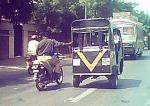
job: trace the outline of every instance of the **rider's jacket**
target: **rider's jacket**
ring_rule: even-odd
[[[61,45],[65,45],[65,43],[56,41],[57,40],[51,39],[44,39],[40,41],[37,48],[36,52],[38,56],[43,56],[44,55],[49,56],[50,55],[51,57],[54,53],[54,48]]]

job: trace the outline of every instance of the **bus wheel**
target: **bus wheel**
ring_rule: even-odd
[[[80,81],[80,77],[78,76],[73,76],[73,86],[75,87],[79,87]]]
[[[137,56],[136,54],[132,54],[131,56],[130,54],[131,59],[136,60]]]
[[[121,59],[120,66],[120,75],[123,71],[123,59]]]
[[[142,56],[143,52],[141,51],[139,54],[139,56]]]
[[[112,89],[116,89],[118,84],[118,76],[116,75],[112,75],[109,79],[109,83]]]

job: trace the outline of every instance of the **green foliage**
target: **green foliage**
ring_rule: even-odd
[[[77,19],[75,9],[76,11],[76,0],[69,0],[69,2],[66,0],[45,0],[41,1],[37,1],[37,2],[34,7],[34,15],[33,21],[34,21],[42,28],[39,30],[48,32],[52,35],[64,34],[65,35],[70,35],[70,30],[71,24],[73,20]]]
[[[87,18],[94,18],[98,17],[107,18],[112,16],[112,13],[111,0],[79,0],[80,5],[87,9],[87,13],[85,14],[87,14]]]
[[[126,2],[118,0],[113,0],[112,4],[113,6],[113,12],[131,12],[131,13],[135,12],[134,7],[135,7],[139,4],[136,3]]]
[[[22,22],[24,23],[28,22],[31,18],[32,15],[32,21],[41,26],[41,30],[47,31],[53,33],[63,33],[68,34],[70,31],[70,26],[73,20],[78,19],[83,19],[85,16],[85,9],[86,7],[86,12],[87,18],[96,18],[98,17],[107,18],[112,16],[112,12],[130,12],[137,17],[138,17],[139,21],[139,22],[143,23],[145,30],[148,31],[150,30],[150,16],[146,14],[142,11],[135,11],[134,8],[139,4],[129,2],[129,3],[123,1],[125,0],[34,0],[34,4],[32,0],[0,0],[0,21],[2,16],[3,16],[8,19],[9,19],[14,23],[18,23]]]
[[[137,11],[133,9],[137,6],[139,5],[137,3],[125,2],[122,0],[123,1],[119,0],[113,0],[112,4],[113,6],[113,12],[132,12],[130,13],[137,17],[139,22],[143,24],[144,28],[144,29],[146,32],[150,32],[150,16],[147,14],[143,12],[145,11]]]
[[[145,11],[138,11],[137,10],[136,15],[138,18],[139,22],[143,23],[144,29],[146,32],[150,32],[150,16],[147,14],[143,12]]]

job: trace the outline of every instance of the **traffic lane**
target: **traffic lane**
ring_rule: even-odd
[[[109,86],[106,79],[89,80],[89,79],[86,80],[82,83],[80,88],[74,88],[72,85],[72,68],[68,66],[68,69],[64,68],[65,77],[64,84],[62,84],[59,89],[59,87],[55,85],[49,87],[49,90],[42,92],[38,92],[35,87],[30,87],[30,88],[20,92],[16,94],[20,95],[18,97],[15,93],[12,97],[3,99],[5,101],[3,102],[10,101],[6,104],[11,104],[9,103],[15,104],[15,103],[19,105],[29,105],[29,106],[36,103],[38,105],[43,105],[43,104],[47,106],[50,104],[56,106],[66,106],[75,105],[75,106],[79,105],[83,105],[90,106],[91,104],[97,106],[102,103],[103,104],[107,106],[115,104],[114,106],[119,105],[127,105],[129,106],[135,104],[136,100],[142,104],[141,106],[145,103],[145,104],[149,104],[149,99],[146,97],[148,97],[147,93],[150,91],[147,88],[146,90],[147,84],[144,83],[147,82],[149,77],[149,73],[144,73],[146,74],[146,77],[141,77],[141,72],[139,67],[143,66],[138,64],[141,61],[143,61],[140,63],[145,64],[145,60],[135,60],[137,61],[125,61],[125,70],[121,76],[119,81],[119,85],[117,90],[106,88],[109,87]],[[148,62],[146,62],[145,66],[143,67],[148,67]],[[141,85],[143,85],[146,87],[141,88]],[[120,98],[120,101],[118,101],[118,98]],[[135,70],[134,66],[135,67],[137,68]],[[140,99],[142,98],[145,98],[141,100]],[[138,97],[140,95],[141,98]],[[56,89],[53,88],[57,87],[56,88]],[[142,92],[137,92],[140,91]],[[29,97],[30,99],[27,98]]]
[[[34,88],[36,87],[31,87],[28,89],[22,91],[18,89],[21,92],[17,92],[17,93],[7,97],[3,99],[3,103],[5,104],[1,104],[2,106],[5,105],[13,104],[17,106],[21,105],[23,106],[28,105],[30,106],[36,103],[37,105],[41,105],[43,104],[46,106],[50,105],[51,104],[55,106],[68,106],[73,105],[77,106],[78,104],[82,104],[82,103],[87,106],[91,106],[89,105],[90,103],[94,104],[91,102],[96,100],[94,99],[93,101],[93,99],[86,101],[86,99],[89,99],[92,95],[97,96],[97,92],[104,92],[104,91],[109,93],[113,92],[112,89],[108,89],[107,86],[108,88],[107,80],[104,78],[99,78],[95,80],[94,79],[90,80],[88,79],[86,80],[82,83],[80,88],[73,88],[72,83],[71,85],[70,80],[65,80],[64,84],[63,84],[60,86],[59,87],[56,85],[55,84],[50,86],[49,88],[50,89],[43,92],[39,92]],[[101,99],[104,99],[105,94],[101,94],[97,97],[99,97],[100,95]],[[113,95],[108,95],[111,96]],[[10,102],[5,102],[8,101]],[[69,79],[71,79],[70,77]],[[96,106],[96,104],[94,105]]]
[[[36,104],[36,105],[40,105],[49,106],[49,105],[54,106],[63,106],[64,102],[69,98],[74,96],[76,94],[77,96],[79,92],[84,92],[84,88],[83,90],[79,89],[73,89],[73,86],[71,85],[70,80],[68,81],[64,81],[64,83],[62,85],[58,86],[55,84],[51,84],[46,91],[40,92],[35,88],[35,84],[33,83],[27,84],[25,87],[23,83],[20,87],[18,86],[17,86],[18,88],[14,90],[15,89],[6,89],[10,92],[12,90],[14,91],[14,93],[10,95],[5,96],[5,95],[2,96],[0,100],[1,100],[0,105],[2,106],[6,106],[11,104],[17,106],[28,106],[26,105],[32,106]],[[29,88],[27,89],[22,89],[24,88]],[[6,92],[8,92],[6,91],[4,91],[4,88],[3,91],[4,92]]]
[[[7,69],[3,68],[5,69],[0,69],[0,89],[2,87],[16,85],[21,84],[25,84],[30,82],[31,81],[27,80],[27,76],[28,77],[30,76],[28,75],[26,70],[18,69]]]
[[[5,65],[1,66],[0,67],[0,80],[1,84],[0,82],[0,87],[12,85],[14,84],[15,86],[18,82],[18,84],[23,83],[28,83],[29,81],[25,79],[30,76],[30,74],[29,76],[25,67],[27,67],[23,65],[19,65],[19,66],[16,64],[12,66],[11,67],[10,63],[8,67],[6,63],[5,64],[3,63]],[[69,57],[68,59],[64,59],[60,61],[62,66],[64,67],[65,66],[71,66],[71,60]],[[21,63],[23,63],[22,61]]]
[[[0,95],[1,93],[0,100],[1,101],[0,104],[2,106],[4,106],[12,104],[16,106],[17,105],[23,105],[24,103],[27,104],[29,103],[29,105],[35,103],[35,102],[38,98],[40,102],[41,101],[41,97],[39,95],[41,94],[43,95],[42,97],[48,101],[46,98],[51,99],[54,97],[52,96],[58,93],[62,90],[63,91],[68,88],[70,89],[70,87],[72,88],[73,87],[70,79],[72,78],[72,72],[71,68],[67,68],[66,66],[63,67],[64,73],[64,83],[59,86],[56,84],[51,84],[46,91],[42,92],[40,92],[36,89],[35,84],[33,80],[29,80],[27,79],[32,77],[28,77],[27,72],[24,70],[17,71],[13,70],[7,70],[7,72],[0,71],[1,75],[1,79],[4,83],[1,85],[0,90]],[[69,93],[70,94],[75,91],[73,91],[71,90]],[[24,80],[27,81],[29,83],[24,83]],[[60,94],[59,96],[63,97],[65,96]],[[28,99],[31,97],[33,99]],[[48,96],[45,95],[48,93]],[[65,94],[69,95],[67,93]],[[22,78],[24,79],[23,81]],[[69,90],[66,91],[68,92]],[[27,101],[29,102],[24,102]],[[70,72],[67,72],[68,71]],[[3,73],[3,76],[2,74]]]
[[[124,72],[120,77],[119,82],[118,89],[109,89],[109,85],[107,80],[106,78],[102,78],[95,80],[97,81],[90,82],[91,80],[84,81],[84,82],[79,89],[81,89],[86,88],[84,92],[81,92],[77,95],[66,100],[68,101],[63,105],[68,106],[73,105],[77,106],[78,105],[95,106],[99,106],[99,104],[102,104],[103,106],[107,105],[105,106],[131,106],[135,105],[140,106],[148,105],[150,102],[148,94],[149,90],[149,83],[147,83],[149,76],[150,72],[147,70],[149,69],[148,67],[150,63],[149,59],[148,59],[144,57],[149,57],[147,56],[143,57],[138,59],[139,60],[131,61],[125,61],[125,65]],[[146,72],[142,77],[143,71],[143,67]],[[146,77],[145,75],[146,73]]]
[[[62,85],[58,86],[55,84],[50,85],[47,90],[43,92],[39,92],[35,87],[35,86],[34,82],[33,82],[26,84],[22,84],[10,86],[6,86],[2,88],[0,88],[1,96],[1,101],[4,101],[0,103],[2,106],[5,105],[11,105],[9,104],[18,105],[29,105],[34,104],[43,105],[41,104],[48,105],[50,103],[56,106],[56,105],[60,106],[60,105],[64,106],[71,103],[73,103],[69,101],[73,99],[71,98],[75,98],[76,100],[76,96],[77,96],[83,93],[83,92],[90,91],[88,87],[78,88],[74,88],[72,85],[72,67],[63,67],[64,69],[64,83]],[[82,86],[85,84],[87,83],[83,83]],[[60,97],[59,101],[58,98],[58,97]],[[42,100],[40,99],[43,98]],[[34,102],[37,101],[39,102]],[[90,79],[89,81],[91,81]]]
[[[147,52],[144,53],[146,54],[142,57],[138,58],[138,60],[131,60],[125,61],[124,67],[124,71],[122,75],[120,76],[119,81],[118,89],[111,89],[107,88],[107,83],[100,81],[93,82],[86,85],[85,88],[96,88],[96,90],[86,97],[79,101],[75,102],[75,105],[97,106],[101,105],[104,106],[145,106],[149,106],[150,104],[150,95],[149,97],[150,91],[150,80],[149,75],[150,77],[150,71],[149,67],[150,63],[149,53]],[[107,89],[104,88],[106,87]]]

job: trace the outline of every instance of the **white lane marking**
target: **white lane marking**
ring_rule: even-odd
[[[30,79],[28,76],[27,81],[33,81],[33,80],[32,76]]]
[[[16,87],[12,89],[17,90],[19,89]]]
[[[2,68],[11,69],[26,69],[26,68],[14,66],[0,66],[1,70]]]
[[[70,98],[68,99],[69,101],[74,103],[79,101],[87,96],[95,91],[97,89],[92,88],[90,89],[89,89],[77,96],[73,98]]]

